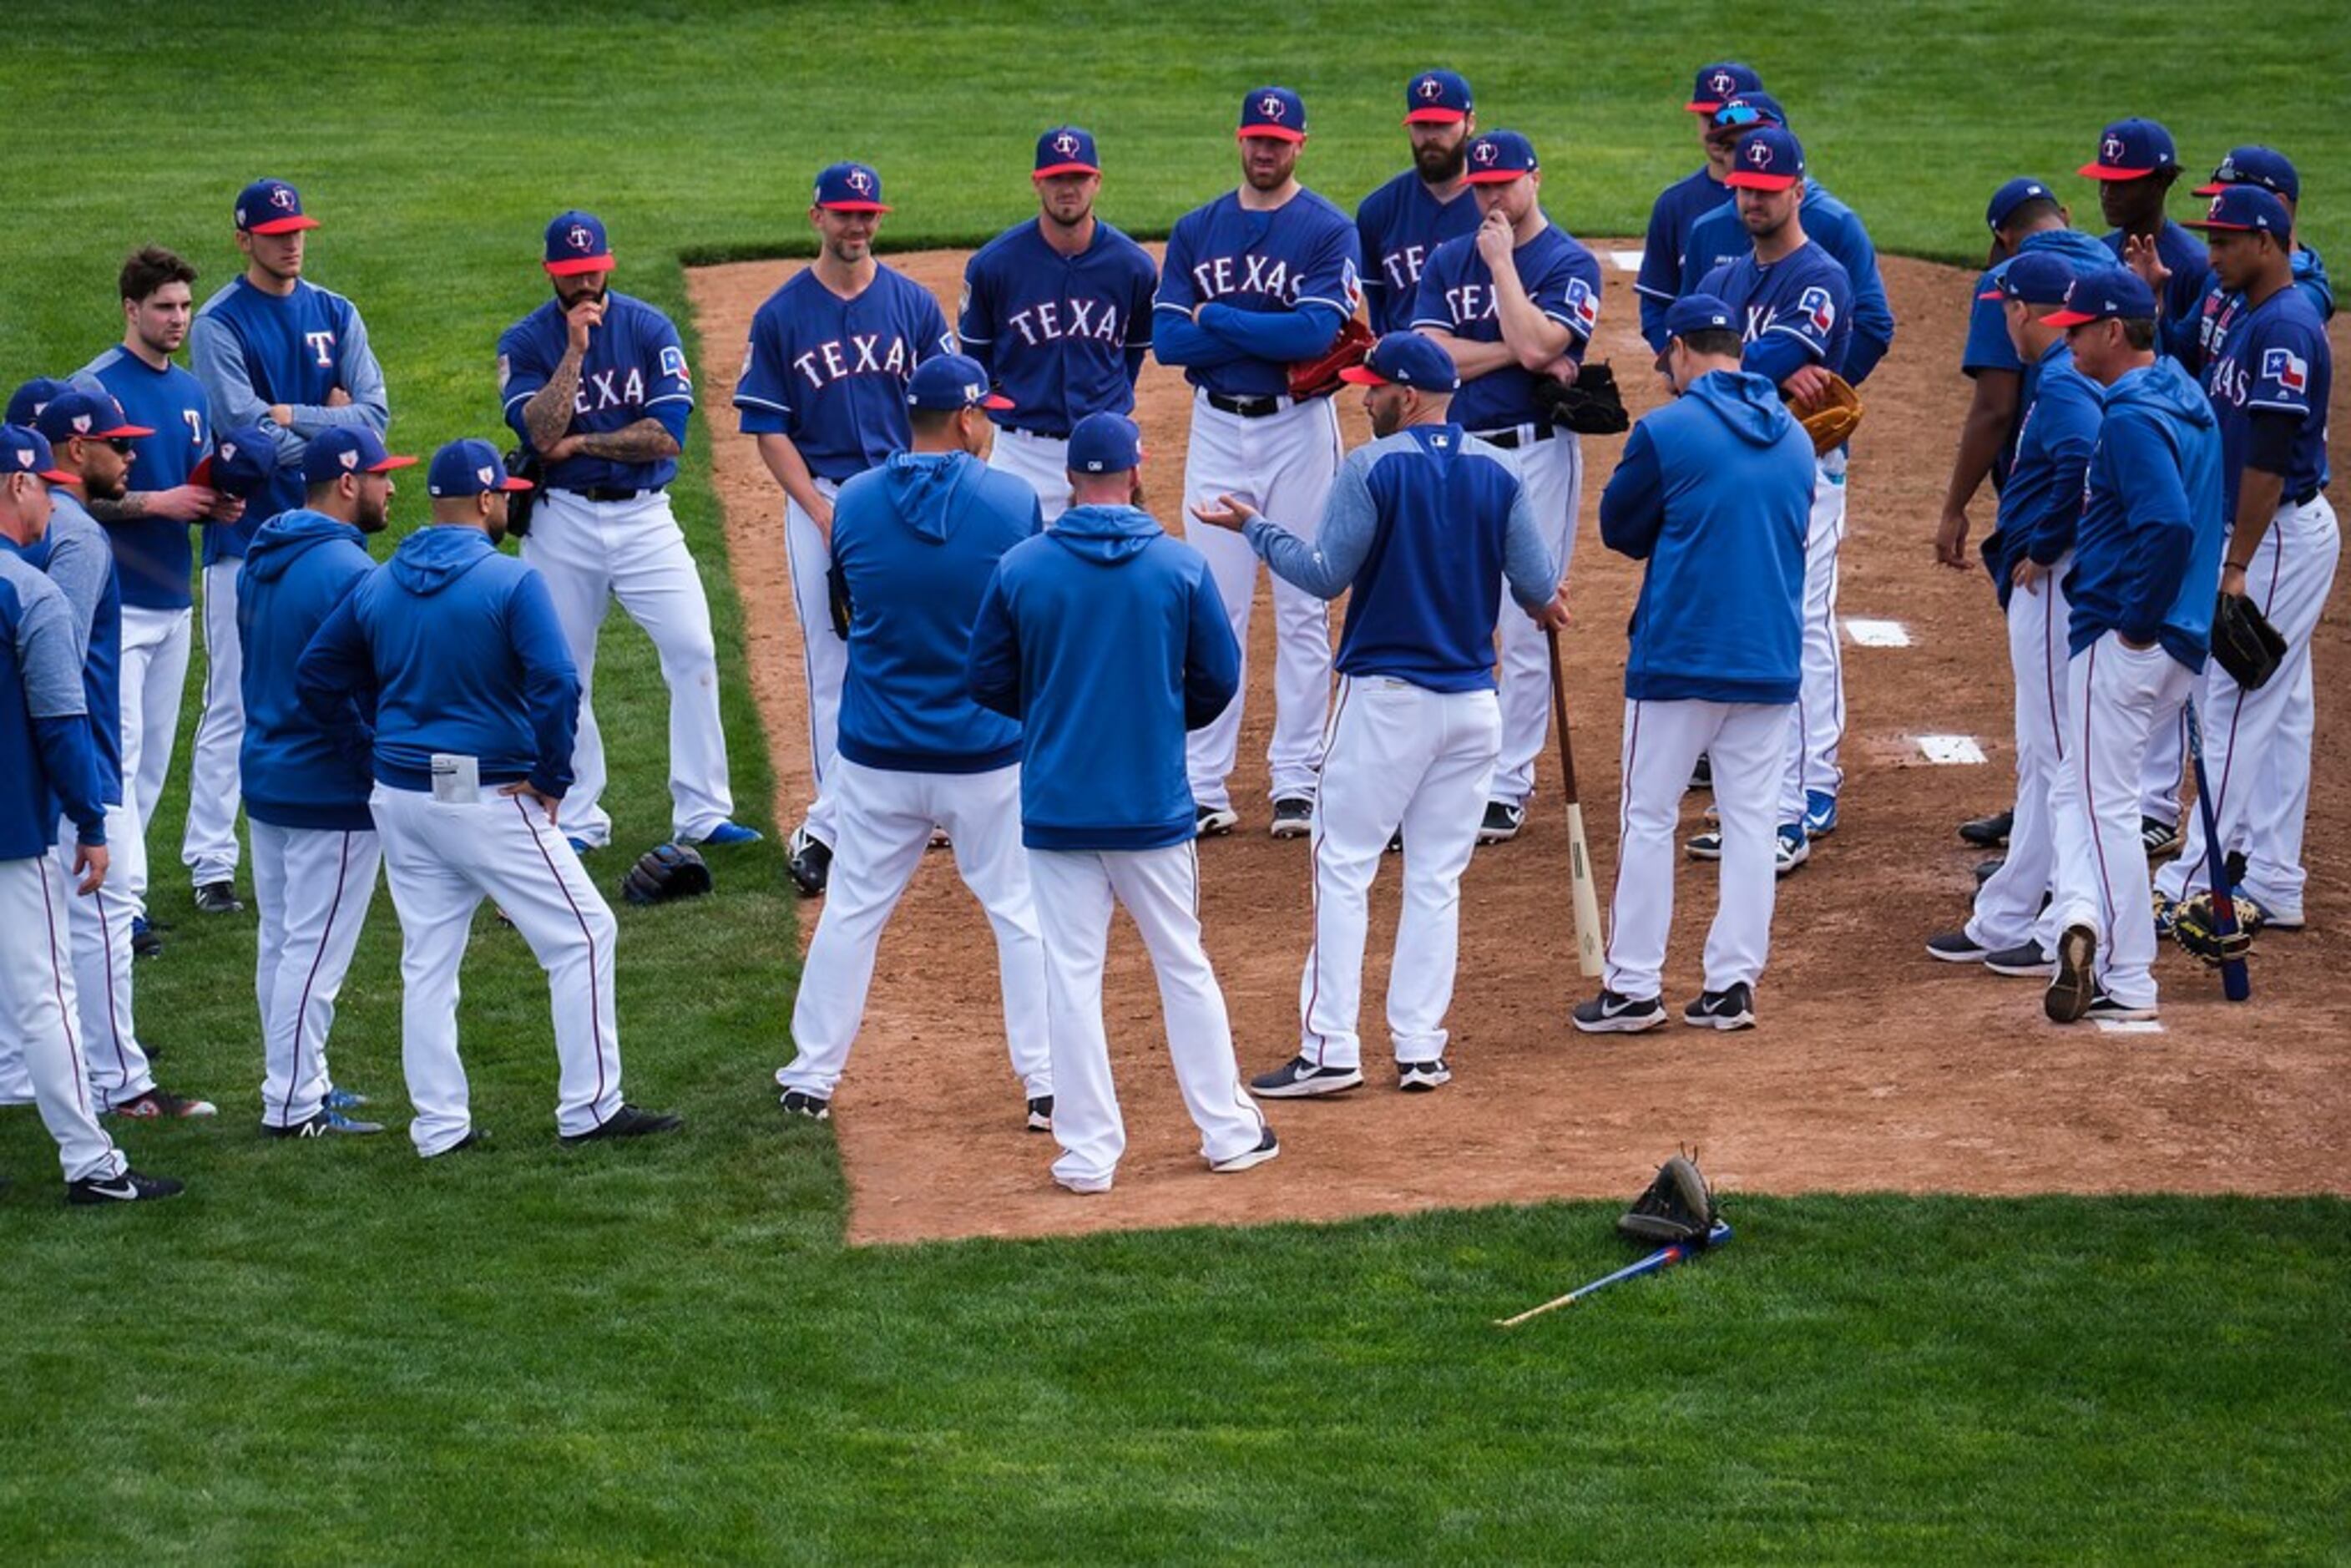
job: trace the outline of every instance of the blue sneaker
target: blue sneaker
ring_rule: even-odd
[[[1819,838],[1833,833],[1836,829],[1838,818],[1838,797],[1825,791],[1807,790],[1803,825],[1807,838]]]
[[[576,855],[584,856],[593,852],[596,847],[583,838],[574,835],[567,835],[567,842]]]
[[[765,836],[757,830],[728,821],[719,824],[695,842],[704,847],[735,847],[760,842]]]
[[[345,1112],[371,1103],[370,1097],[362,1093],[338,1087],[331,1089],[325,1098],[324,1104],[329,1111]]]

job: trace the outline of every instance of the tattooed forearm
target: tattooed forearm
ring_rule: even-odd
[[[583,356],[577,352],[567,352],[555,369],[547,385],[524,404],[525,425],[532,448],[543,454],[566,434],[573,416]]]
[[[681,447],[667,429],[657,420],[647,417],[615,432],[590,434],[581,437],[577,450],[580,455],[625,463],[644,463],[678,456]]]

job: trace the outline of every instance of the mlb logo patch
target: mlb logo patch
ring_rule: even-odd
[[[2308,362],[2286,348],[2273,348],[2264,351],[2262,368],[2262,379],[2274,382],[2287,392],[2302,393],[2306,392],[2308,383]]]

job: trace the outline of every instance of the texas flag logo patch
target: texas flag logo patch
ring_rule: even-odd
[[[2273,348],[2264,351],[2262,368],[2262,379],[2273,382],[2287,392],[2302,393],[2306,392],[2308,383],[2308,362],[2286,348]]]
[[[1823,287],[1806,287],[1800,298],[1799,308],[1815,332],[1824,337],[1834,329],[1836,318],[1834,305],[1830,292]]]
[[[1593,334],[1596,326],[1599,305],[1598,299],[1587,284],[1581,279],[1570,280],[1566,295],[1566,302],[1579,332],[1588,340]]]

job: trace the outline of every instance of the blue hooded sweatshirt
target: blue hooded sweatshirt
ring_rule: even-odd
[[[1213,721],[1234,698],[1239,681],[1239,651],[1206,559],[1189,546],[1169,538],[1148,514],[1129,506],[1081,506],[1065,512],[1049,531],[1015,547],[999,562],[982,603],[969,654],[967,685],[977,703],[1023,723],[1022,821],[1024,844],[1035,850],[1134,852],[1187,843],[1196,834],[1196,808],[1186,765],[1185,733]]]
[[[1635,429],[1600,503],[1601,538],[1612,550],[1649,562],[1630,624],[1625,693],[1634,700],[1774,704],[1794,702],[1801,684],[1801,605],[1816,464],[1812,440],[1782,403],[1773,382],[1760,374],[1718,371],[1698,377],[1679,398],[1645,417]]]
[[[283,828],[319,831],[370,831],[370,735],[357,705],[346,698],[337,723],[322,726],[308,717],[296,695],[293,672],[312,637],[339,603],[375,567],[359,528],[308,508],[295,508],[265,522],[250,544],[237,580],[237,624],[244,655],[242,686],[246,721],[240,753],[243,797],[251,818]]]
[[[973,628],[989,577],[1004,553],[1042,528],[1038,494],[1026,482],[959,453],[899,454],[844,484],[836,500],[831,541],[833,567],[852,607],[838,739],[840,753],[862,767],[914,772],[975,773],[1011,766],[1019,759],[1020,726],[972,702],[965,679]]]
[[[569,789],[580,686],[546,585],[535,569],[498,552],[485,532],[463,525],[435,525],[413,533],[337,605],[300,658],[295,680],[305,714],[321,727],[337,723],[352,699],[374,727],[373,771],[379,783],[421,792],[432,788],[431,758],[437,753],[474,757],[483,785],[528,780],[542,793],[559,797]]]
[[[2073,549],[2083,501],[2084,476],[2102,423],[2103,389],[2076,369],[2065,342],[2059,338],[2036,360],[2027,382],[2030,391],[2012,434],[2013,461],[2000,496],[1996,527],[1980,547],[2003,612],[2011,603],[2015,563],[2027,555],[2040,566],[2053,566]]]
[[[2070,603],[2069,652],[2077,655],[2110,629],[2137,643],[2155,641],[2192,673],[2200,673],[2207,656],[2224,539],[2221,444],[2217,418],[2199,384],[2176,359],[2159,358],[2151,366],[2128,371],[2108,387],[2099,439],[2089,464],[2086,501],[2075,538],[2075,565],[2064,585]]]

